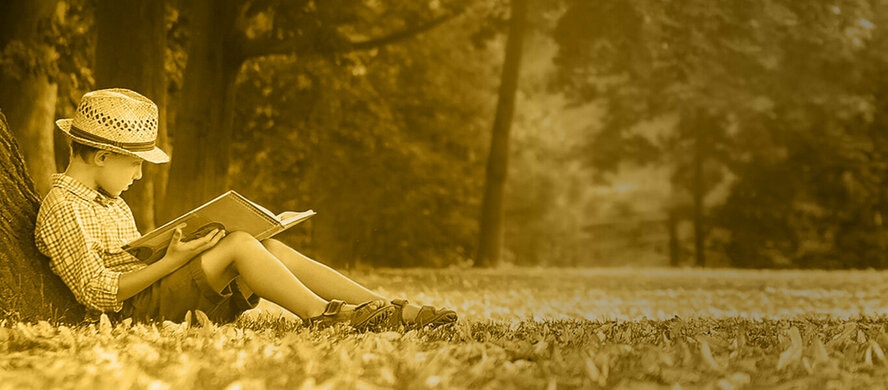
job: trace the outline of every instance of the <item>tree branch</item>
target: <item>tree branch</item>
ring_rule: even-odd
[[[301,52],[312,54],[331,53],[340,53],[369,50],[403,41],[430,30],[459,15],[462,12],[458,12],[436,18],[425,24],[411,27],[386,36],[360,41],[353,41],[337,47],[317,47],[311,42],[307,41],[302,37],[292,37],[281,39],[268,38],[245,41],[241,51],[243,59],[274,55],[291,54]]]
[[[346,51],[359,51],[368,50],[384,46],[408,39],[415,36],[430,30],[458,15],[458,13],[447,15],[435,19],[426,24],[403,30],[383,37],[356,42],[351,42]]]

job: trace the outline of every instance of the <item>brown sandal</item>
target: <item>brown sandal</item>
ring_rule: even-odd
[[[381,300],[368,301],[359,305],[352,311],[343,312],[342,308],[346,303],[340,300],[331,300],[327,305],[324,313],[318,316],[310,318],[305,322],[306,326],[312,327],[325,328],[340,323],[347,323],[359,331],[379,329],[388,322],[390,317],[392,317],[396,310],[395,306],[387,304]]]
[[[396,308],[393,315],[388,319],[387,327],[391,329],[397,329],[402,326],[407,330],[418,329],[428,326],[433,328],[456,322],[459,319],[457,313],[453,310],[445,308],[437,308],[427,305],[423,305],[419,310],[414,320],[408,323],[403,317],[403,309],[409,302],[405,299],[396,299],[391,301],[392,305]]]

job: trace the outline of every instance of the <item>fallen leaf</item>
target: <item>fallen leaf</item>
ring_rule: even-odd
[[[110,335],[111,333],[112,328],[110,320],[108,316],[104,313],[103,312],[100,316],[99,327],[99,333],[103,335]]]
[[[875,341],[871,341],[870,343],[870,347],[873,351],[877,358],[887,367],[888,367],[888,360],[886,360],[886,357],[882,349],[879,344]]]
[[[712,355],[711,349],[709,345],[706,341],[700,341],[700,349],[701,355],[703,362],[707,365],[709,369],[716,371],[721,371],[722,367],[718,364]]]
[[[825,362],[829,360],[829,355],[823,343],[819,336],[815,336],[812,342],[812,346],[815,363],[820,363]]]
[[[803,348],[800,332],[797,327],[794,326],[790,328],[790,337],[791,343],[788,349],[780,354],[776,368],[778,371],[783,369],[794,363],[799,362],[802,356]]]

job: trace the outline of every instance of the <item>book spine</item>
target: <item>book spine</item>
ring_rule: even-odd
[[[256,239],[260,241],[270,238],[284,230],[284,226],[279,223],[275,226],[273,226],[260,233],[255,236]]]

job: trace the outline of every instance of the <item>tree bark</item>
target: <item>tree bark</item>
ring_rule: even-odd
[[[96,88],[128,88],[140,93],[153,100],[158,107],[159,118],[158,147],[169,153],[166,130],[166,104],[165,39],[164,0],[99,0],[95,13],[97,37],[95,59],[95,78]],[[163,187],[165,165],[144,164],[142,179],[134,184],[124,195],[133,212],[140,231],[145,232],[155,228],[156,200],[164,198],[157,189]]]
[[[189,3],[192,31],[191,40],[177,115],[173,149],[177,152],[171,163],[167,194],[162,211],[163,219],[168,220],[221,193],[226,187],[230,145],[235,107],[236,77],[241,64],[233,37],[237,9],[234,0],[217,1],[197,0]]]
[[[509,137],[513,114],[518,82],[525,25],[526,0],[512,0],[510,25],[494,123],[486,172],[485,191],[481,210],[479,243],[475,265],[481,267],[497,266],[501,260],[501,253],[503,242],[503,198],[508,165]]]
[[[706,151],[705,132],[708,121],[702,109],[698,109],[695,113],[696,117],[694,121],[694,147],[693,164],[694,168],[693,197],[693,220],[694,232],[695,264],[699,267],[706,267],[705,245],[706,235],[704,223],[704,203],[706,192],[703,165]]]
[[[49,69],[57,54],[51,46],[45,43],[43,35],[51,21],[56,6],[57,0],[36,0],[30,1],[6,2],[0,6],[0,50],[11,47],[18,47],[10,52],[15,56],[22,56],[14,61],[28,64],[0,71],[0,107],[4,107],[13,131],[18,139],[23,141],[21,147],[29,171],[35,181],[37,193],[41,196],[48,191],[50,184],[50,175],[57,171],[55,163],[53,147],[55,106],[58,91],[57,85],[49,79]]]
[[[34,229],[39,201],[18,146],[8,127],[4,115],[0,111],[0,206],[3,218],[0,218],[0,317],[26,321],[48,320],[75,323],[83,320],[84,310],[61,280],[50,271],[48,259],[37,250],[34,241]]]
[[[675,209],[670,209],[668,214],[667,225],[667,230],[669,239],[668,243],[669,251],[669,265],[672,267],[678,267],[681,263],[681,246],[678,234],[678,213]]]

